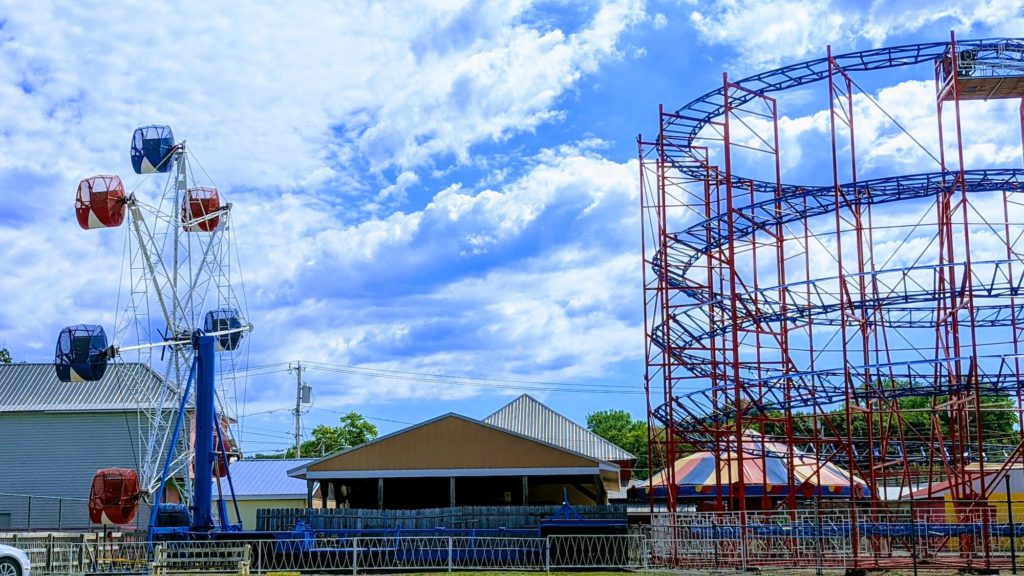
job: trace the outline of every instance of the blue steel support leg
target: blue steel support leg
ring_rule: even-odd
[[[192,530],[197,531],[210,531],[214,526],[212,515],[212,473],[213,459],[217,457],[213,449],[214,423],[214,408],[215,340],[213,336],[202,335],[197,337],[198,343],[197,350],[196,407],[196,427],[193,498],[193,507]]]

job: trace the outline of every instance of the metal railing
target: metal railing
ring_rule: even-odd
[[[289,539],[258,539],[147,543],[134,536],[117,540],[92,540],[41,536],[0,539],[29,552],[35,575],[48,576],[93,573],[135,573],[150,572],[154,558],[172,557],[201,572],[207,563],[223,564],[225,558],[234,558],[239,548],[248,547],[248,571],[252,574],[267,574],[272,572],[325,573],[381,573],[410,570],[449,571],[541,571],[578,568],[645,569],[648,557],[646,537],[636,534],[626,535],[553,535],[545,538],[442,536],[343,537],[313,537]]]
[[[546,538],[546,555],[544,569],[617,569],[644,570],[648,568],[648,556],[647,540],[642,534],[629,534],[627,535],[551,535]]]
[[[905,502],[879,508],[856,507],[765,512],[694,512],[653,515],[649,526],[644,526],[650,565],[668,568],[701,569],[812,568],[827,569],[861,568],[897,569],[904,568],[927,569],[997,569],[1017,566],[1017,552],[1024,549],[1024,502],[1013,501],[1011,510],[1015,522],[1010,522],[1006,504],[1005,500],[984,506],[937,501],[926,504]]]
[[[511,571],[538,571],[570,569],[668,570],[839,569],[1009,569],[1017,563],[1017,552],[1024,549],[1024,501],[1013,501],[1009,511],[1005,500],[977,506],[948,501],[906,502],[875,508],[853,506],[768,512],[709,512],[659,513],[629,535],[551,535],[544,538],[474,533],[418,534],[408,531],[374,534],[350,531],[324,532],[291,538],[278,534],[248,535],[236,539],[200,542],[165,542],[158,545],[175,549],[175,555],[218,558],[218,547],[251,547],[250,572],[257,575],[277,572],[362,574],[411,570],[448,571],[490,570]],[[108,534],[46,534],[32,532],[0,535],[0,542],[28,551],[35,573],[43,576],[100,572],[146,572],[154,558],[154,549],[142,533]]]
[[[0,533],[0,543],[13,546],[26,552],[32,565],[32,574],[78,574],[101,571],[128,572],[144,571],[150,559],[150,554],[143,535],[138,533],[75,533]]]

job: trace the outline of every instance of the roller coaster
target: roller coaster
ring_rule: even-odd
[[[848,528],[860,522],[855,511],[892,507],[894,499],[949,498],[954,522],[981,523],[993,539],[994,517],[977,514],[1011,470],[1024,464],[1024,413],[1021,347],[1024,336],[1024,200],[1021,168],[992,166],[970,147],[995,126],[1024,125],[1024,105],[1008,107],[1006,99],[1024,99],[1024,39],[957,40],[951,32],[949,41],[834,54],[736,80],[723,73],[721,85],[673,111],[661,106],[656,138],[638,137],[643,240],[647,399],[652,462],[665,466],[662,490],[648,489],[648,496],[663,495],[668,511],[683,510],[674,463],[682,456],[706,450],[719,462],[702,501],[685,505],[726,514],[794,514],[822,505],[813,498],[816,473],[837,463],[849,468]],[[933,99],[911,103],[934,111],[933,128],[908,131],[867,86],[919,79],[934,81]],[[737,473],[747,463],[764,470],[770,459],[781,459],[791,469],[811,463],[818,469],[801,482],[791,473],[777,498]],[[793,118],[781,113],[791,101],[805,108],[815,97],[822,105],[805,137],[818,139],[801,150],[785,148]],[[885,174],[894,165],[925,166],[933,161],[936,169],[904,175]],[[783,179],[797,169],[818,182],[794,184]],[[995,124],[978,122],[979,110],[998,118]],[[802,160],[784,169],[787,152]],[[764,449],[767,444],[786,446],[781,453]],[[900,150],[897,158],[881,142]],[[869,489],[853,490],[861,479]]]

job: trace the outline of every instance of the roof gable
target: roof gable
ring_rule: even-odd
[[[0,364],[0,413],[51,411],[79,412],[86,411],[132,411],[144,408],[156,408],[154,399],[164,386],[162,378],[144,364],[114,362],[109,365],[103,377],[97,382],[61,382],[57,377],[52,363],[26,363]],[[163,405],[171,409],[177,409],[177,394],[169,390]]]
[[[451,413],[405,429],[362,445],[324,458],[304,467],[310,472],[376,470],[435,470],[527,468],[555,468],[599,465],[601,460],[572,452],[525,436],[456,414]]]
[[[486,423],[537,439],[550,444],[606,461],[620,461],[636,460],[636,456],[630,453],[548,407],[527,394],[523,394],[482,421]]]

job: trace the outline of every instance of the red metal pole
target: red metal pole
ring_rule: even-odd
[[[827,54],[829,65],[828,85],[830,113],[830,127],[834,194],[836,241],[836,256],[838,276],[841,320],[840,326],[844,387],[846,402],[845,416],[846,420],[846,450],[848,454],[849,472],[849,503],[851,515],[851,542],[855,565],[859,555],[859,536],[857,528],[855,501],[855,483],[853,479],[857,454],[852,433],[853,427],[852,413],[857,410],[851,372],[849,366],[848,310],[851,305],[843,258],[843,221],[841,216],[842,196],[840,185],[838,151],[836,130],[835,89],[835,65],[832,55],[831,46],[827,46]]]
[[[741,380],[739,339],[740,335],[737,302],[735,217],[733,198],[733,179],[730,134],[730,118],[732,111],[728,73],[723,73],[724,111],[723,143],[725,176],[728,236],[726,260],[725,264],[728,275],[730,301],[731,349],[731,363],[733,383],[733,401],[736,413],[734,425],[735,454],[739,478],[734,481],[730,487],[730,496],[737,499],[737,505],[744,523],[746,506],[745,498],[743,437],[744,425],[744,408],[742,399],[743,393]],[[731,488],[737,489],[733,495]]]
[[[675,513],[677,509],[677,501],[675,470],[676,448],[675,444],[677,438],[675,428],[673,378],[673,344],[669,332],[671,298],[670,293],[672,289],[668,281],[668,255],[669,239],[667,226],[668,196],[666,188],[669,165],[666,149],[665,116],[663,105],[659,105],[660,124],[658,141],[659,151],[658,184],[659,191],[659,244],[662,260],[662,273],[659,279],[659,289],[661,309],[661,324],[666,329],[664,360],[663,370],[665,379],[664,398],[667,407],[666,454],[666,476],[667,508],[669,513]]]

